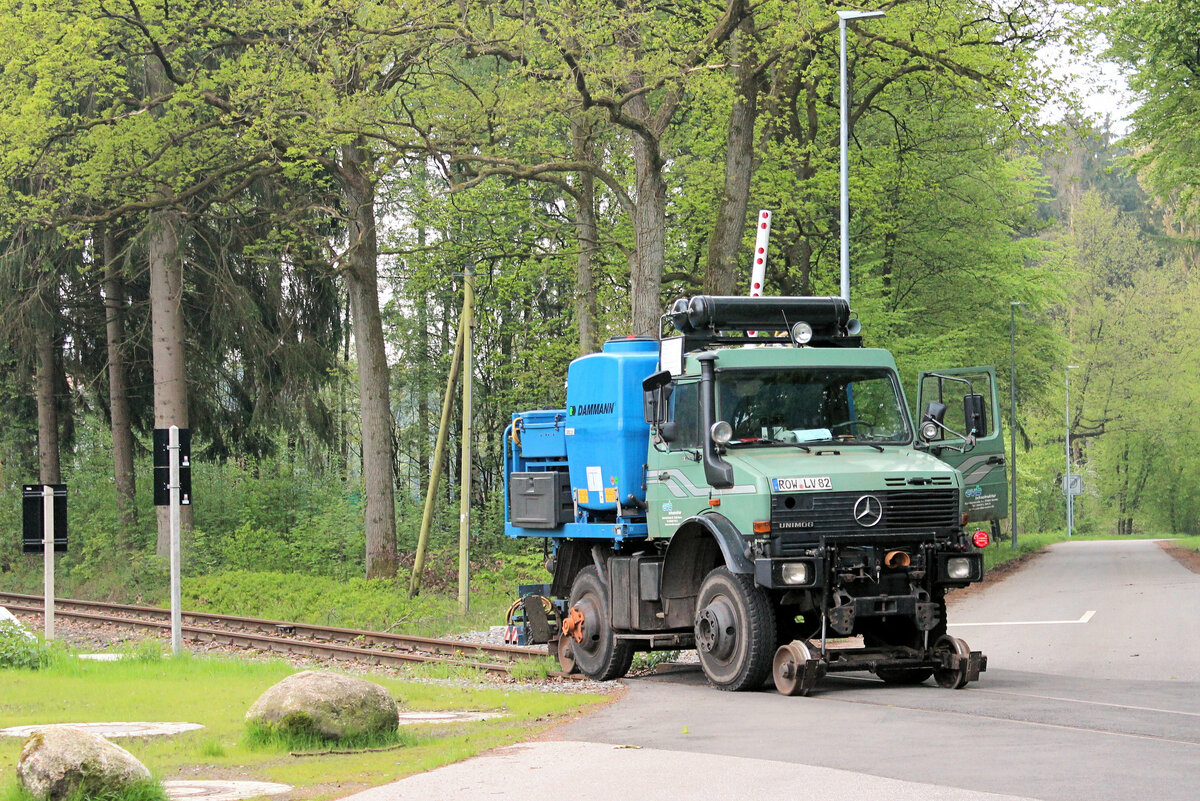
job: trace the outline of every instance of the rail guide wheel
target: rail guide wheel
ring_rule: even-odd
[[[969,681],[978,680],[980,671],[986,664],[978,653],[972,653],[966,642],[961,639],[948,635],[942,635],[934,645],[934,656],[941,664],[933,670],[936,683],[941,687],[947,689],[960,689],[966,686]]]
[[[814,657],[812,651],[804,641],[798,640],[779,647],[774,656],[772,672],[775,685],[779,693],[790,696],[808,696],[824,672],[824,666],[820,660]]]
[[[560,635],[556,640],[557,645],[556,648],[557,657],[561,670],[565,673],[570,674],[574,674],[579,672],[575,659],[573,648],[574,641],[570,636],[564,635]]]

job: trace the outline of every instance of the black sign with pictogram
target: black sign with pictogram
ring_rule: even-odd
[[[169,428],[155,428],[153,434],[154,494],[154,506],[166,506],[170,504],[169,483],[170,477]],[[190,461],[190,429],[179,428],[178,432],[179,438],[179,451],[180,505],[190,505],[192,495]]]
[[[22,552],[28,554],[44,554],[44,508],[43,485],[37,485],[23,485],[22,500],[23,523],[22,532]],[[54,494],[53,500],[54,552],[67,552],[67,486],[63,484],[50,484]]]

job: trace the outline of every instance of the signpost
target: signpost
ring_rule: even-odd
[[[53,640],[55,635],[54,626],[54,597],[55,593],[54,564],[55,538],[54,511],[54,490],[52,486],[46,484],[43,488],[43,543],[44,565],[44,632],[46,640]]]
[[[182,652],[181,617],[181,580],[180,513],[181,505],[191,505],[190,454],[190,430],[171,425],[168,429],[154,429],[154,442],[155,505],[169,505],[170,549],[171,644],[173,654],[177,656]]]
[[[180,505],[191,505],[190,430],[173,426],[169,428],[155,428],[153,434],[154,496],[154,506],[170,506],[170,485],[177,482],[180,486]],[[179,475],[177,481],[173,481],[171,474],[170,450],[171,446],[170,438],[172,429],[178,432]]]
[[[44,633],[47,641],[55,638],[54,604],[55,587],[54,566],[54,552],[67,550],[67,488],[65,484],[23,485],[23,535],[22,549],[24,553],[42,553],[44,557]]]

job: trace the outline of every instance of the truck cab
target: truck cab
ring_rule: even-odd
[[[569,599],[559,647],[585,674],[602,680],[624,674],[634,651],[695,647],[708,680],[722,690],[752,689],[772,675],[780,691],[804,695],[829,671],[868,670],[889,683],[915,683],[933,676],[944,686],[960,687],[977,678],[987,660],[946,633],[945,590],[982,579],[983,559],[966,533],[963,474],[931,451],[936,448],[968,452],[983,430],[956,431],[941,400],[932,402],[918,425],[911,418],[893,357],[885,350],[863,348],[847,303],[839,298],[728,298],[702,296],[677,302],[663,319],[676,335],[652,340],[619,340],[570,366],[566,410],[539,412],[547,456],[527,458],[533,419],[515,414],[506,461],[510,536],[550,536],[556,549],[551,562],[555,592]],[[978,398],[970,397],[960,417],[981,426]]]

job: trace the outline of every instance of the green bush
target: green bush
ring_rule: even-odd
[[[31,634],[14,622],[7,620],[0,620],[0,668],[14,668],[37,669],[45,666],[51,661],[51,649],[39,636]]]

